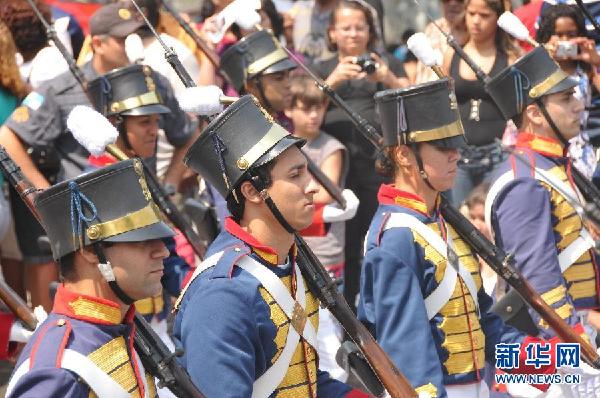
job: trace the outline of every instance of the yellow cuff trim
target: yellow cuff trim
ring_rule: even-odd
[[[432,398],[436,398],[437,396],[437,390],[436,386],[431,383],[429,383],[416,388],[415,387],[415,391],[419,394],[423,392],[428,394]]]
[[[549,305],[551,305],[555,304],[566,297],[566,288],[562,285],[560,285],[546,292],[541,295],[542,299]]]

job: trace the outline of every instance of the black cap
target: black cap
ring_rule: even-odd
[[[117,3],[112,3],[99,8],[90,18],[89,23],[90,36],[101,35],[108,35],[113,37],[122,38],[126,37],[131,34],[144,25],[144,22],[135,17],[129,9],[121,4]]]
[[[51,244],[54,258],[58,259],[81,248],[98,241],[121,242],[137,242],[174,236],[174,231],[162,221],[160,213],[148,189],[142,164],[139,159],[126,160],[50,187],[39,194],[35,202]]]
[[[577,82],[561,69],[557,63],[553,60],[545,48],[541,47],[536,48],[499,73],[486,84],[486,88],[505,118],[509,119],[523,112],[526,106],[542,96],[560,92],[577,86]]]
[[[384,146],[427,142],[442,148],[457,148],[466,144],[463,127],[461,122],[456,99],[451,82],[447,77],[436,81],[426,83],[403,89],[395,89],[382,91],[375,94],[376,108],[381,120]]]
[[[169,107],[164,106],[156,87],[153,77],[153,71],[148,65],[133,65],[114,70],[89,82],[88,89],[91,100],[96,110],[106,116],[117,115],[143,115],[165,113],[170,113]]]
[[[247,173],[250,169],[264,164],[275,158],[292,145],[302,146],[306,141],[295,137],[274,121],[272,117],[262,108],[253,96],[247,95],[242,97],[231,105],[207,126],[201,135],[194,143],[185,156],[184,163],[209,181],[225,199],[245,178]]]
[[[238,42],[227,49],[222,55],[220,61],[220,66],[221,70],[229,79],[234,84],[235,88],[239,93],[248,80],[260,74],[270,74],[292,69],[296,68],[296,64],[291,60],[276,38],[268,31],[264,30],[260,30],[245,37]]]

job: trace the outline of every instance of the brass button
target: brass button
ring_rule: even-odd
[[[66,324],[66,320],[61,318],[61,319],[58,320],[56,324],[61,327],[65,325]]]
[[[236,163],[237,167],[241,170],[245,170],[249,167],[249,163],[246,159],[242,158],[239,158]]]
[[[91,225],[87,230],[87,235],[90,240],[95,240],[99,238],[100,236],[100,228],[96,225]]]
[[[511,313],[513,309],[512,310],[512,305],[511,307],[510,305],[506,307],[506,311],[507,313]]]

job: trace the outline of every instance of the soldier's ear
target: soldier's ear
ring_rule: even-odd
[[[77,251],[86,263],[95,266],[97,265],[99,261],[97,256],[91,247],[85,247]]]
[[[406,145],[398,145],[395,149],[393,155],[395,163],[400,167],[406,168],[407,167],[411,167],[414,163],[414,155],[410,147]]]
[[[532,125],[537,127],[541,127],[543,125],[545,118],[538,105],[534,103],[527,106],[525,109],[524,113],[527,119],[527,122]]]
[[[262,203],[264,201],[259,192],[255,188],[250,181],[244,181],[240,186],[240,190],[242,194],[246,201],[251,203],[258,204]]]
[[[95,36],[91,36],[91,40],[90,45],[93,53],[96,53],[100,47],[104,40],[102,36],[98,35],[93,35]]]

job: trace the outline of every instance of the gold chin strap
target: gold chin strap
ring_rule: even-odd
[[[464,133],[463,127],[460,119],[457,120],[449,124],[429,130],[423,130],[410,132],[408,138],[410,142],[421,142],[437,140],[457,136],[463,135]]]
[[[92,241],[105,239],[109,237],[114,236],[161,222],[160,211],[154,203],[149,203],[146,207],[110,221],[105,222],[92,225],[86,229],[87,237]]]
[[[529,96],[534,99],[540,97],[553,87],[569,76],[561,69],[558,69],[541,82],[539,83],[529,90]]]
[[[122,112],[128,110],[137,108],[143,106],[150,105],[161,104],[160,99],[156,91],[151,91],[141,95],[133,97],[128,98],[117,102],[113,102],[110,107],[111,112],[116,113]]]

